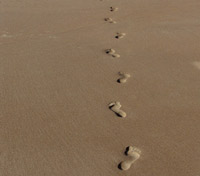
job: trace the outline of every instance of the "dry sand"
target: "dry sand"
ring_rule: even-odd
[[[0,5],[0,105],[0,176],[131,176],[200,176],[200,52],[200,0],[75,0],[1,0]],[[124,148],[130,145],[138,147],[141,151],[141,156],[131,167],[128,171],[122,171],[117,168],[118,164],[125,159]],[[117,117],[108,107],[108,103],[119,100],[128,116],[124,119]],[[117,82],[119,70],[128,73],[132,76],[124,85]],[[109,57],[104,51],[109,48],[114,48],[121,57],[117,58]],[[120,40],[114,37],[119,32],[125,32],[127,36]],[[115,19],[116,24],[105,21],[105,17]],[[118,7],[117,11],[110,11],[110,7]]]

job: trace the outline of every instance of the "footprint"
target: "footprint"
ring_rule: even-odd
[[[110,7],[110,11],[113,12],[114,11],[118,11],[118,7]]]
[[[126,148],[127,154],[129,158],[126,160],[121,162],[118,166],[119,169],[124,170],[128,170],[134,162],[140,158],[141,152],[138,148],[130,146]]]
[[[118,34],[114,37],[118,39],[125,38],[123,37],[127,34],[125,33],[116,33]]]
[[[116,101],[118,102],[113,102],[109,104],[109,108],[114,112],[115,112],[116,115],[120,117],[124,117],[122,118],[126,117],[126,113],[122,110],[120,108],[122,107],[120,103],[121,102]]]
[[[114,23],[115,25],[116,21],[115,21],[111,18],[105,18],[104,20],[110,23]]]
[[[119,72],[119,75],[122,77],[118,79],[117,82],[120,83],[126,83],[127,79],[130,78],[130,74],[126,74],[126,73]]]
[[[113,57],[119,58],[120,56],[121,55],[114,53],[117,52],[113,49],[107,49],[105,52]]]

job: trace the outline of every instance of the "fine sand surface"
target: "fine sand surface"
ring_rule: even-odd
[[[6,176],[200,176],[200,0],[194,0],[0,0],[0,7],[0,134],[0,176]],[[127,171],[120,170],[117,165],[123,161],[128,161],[124,152],[127,146],[137,147],[141,152],[141,156],[134,159],[138,159]],[[111,102],[120,102],[122,109],[126,114],[125,118],[119,117],[108,107]],[[129,79],[122,84],[116,81],[122,77],[119,72],[129,74]],[[104,52],[108,49],[114,49],[121,57],[112,57]],[[116,34],[127,34],[120,37],[116,39]]]

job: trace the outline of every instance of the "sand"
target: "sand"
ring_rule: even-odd
[[[200,176],[200,48],[200,0],[176,0],[170,1],[152,0],[44,0],[1,0],[0,41],[0,148],[0,176],[112,176]],[[119,170],[118,164],[127,159],[123,152],[127,146],[135,146],[141,150],[141,156],[127,171]],[[118,101],[123,105],[123,109],[127,114],[126,118],[120,118],[108,108],[108,103]],[[119,71],[132,75],[125,84],[118,84]],[[105,53],[105,49],[113,48],[120,57],[114,58]],[[124,38],[119,40],[115,37],[118,32],[127,34]],[[115,11],[110,11],[110,7],[119,8]],[[109,22],[104,20],[110,18]]]

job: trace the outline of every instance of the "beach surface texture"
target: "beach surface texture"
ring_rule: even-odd
[[[200,176],[200,0],[195,0],[0,0],[0,7],[0,130],[0,176]]]

